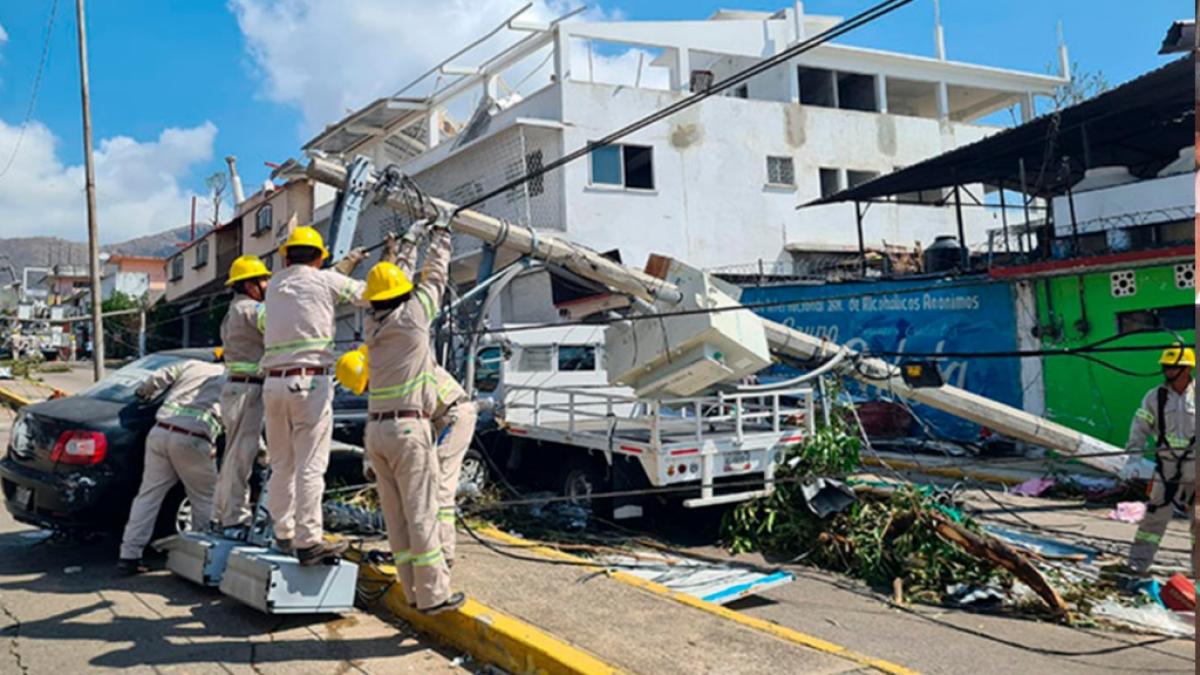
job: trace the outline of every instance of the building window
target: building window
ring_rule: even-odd
[[[748,84],[743,84],[733,89],[732,94],[733,97],[744,99],[749,99]]]
[[[184,264],[183,255],[182,253],[171,258],[170,273],[170,281],[177,281],[183,278],[183,270]]]
[[[652,148],[645,146],[623,145],[609,145],[591,150],[591,184],[619,186],[631,189],[653,190],[654,186],[652,158]]]
[[[207,265],[209,256],[209,243],[207,239],[203,239],[195,246],[195,268],[200,268]]]
[[[800,96],[800,104],[824,107],[837,107],[837,91],[834,85],[834,77],[832,71],[818,68],[799,67],[797,76],[799,80]]]
[[[542,150],[540,149],[526,154],[525,163],[526,173],[542,170],[543,165],[544,155]],[[545,189],[544,179],[546,175],[542,174],[531,178],[528,182],[528,192],[530,197],[538,196],[544,193]]]
[[[767,156],[767,183],[773,185],[794,186],[795,183],[793,159],[791,157]]]
[[[819,168],[820,193],[822,198],[828,197],[840,191],[839,182],[839,170],[834,168]]]
[[[837,72],[838,98],[838,107],[842,109],[874,112],[878,110],[877,106],[875,84],[875,78],[870,75]]]
[[[557,361],[558,371],[596,371],[596,347],[588,345],[559,345],[558,350]]]
[[[872,171],[847,170],[847,182],[849,188],[854,188],[878,177],[881,173]]]
[[[552,359],[553,349],[551,346],[531,346],[521,348],[518,364],[518,370],[524,372],[549,372],[553,371],[553,363]]]
[[[1123,312],[1116,314],[1118,333],[1122,335],[1140,331],[1159,330],[1164,329],[1177,332],[1194,330],[1195,326],[1194,305],[1179,305],[1170,307]]]
[[[258,236],[271,230],[273,221],[273,210],[272,205],[268,203],[259,208],[256,214],[255,219],[254,236]]]

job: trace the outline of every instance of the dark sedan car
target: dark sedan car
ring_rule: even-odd
[[[46,528],[82,532],[121,530],[126,521],[130,505],[140,486],[145,438],[152,427],[161,398],[147,403],[139,400],[134,393],[138,384],[153,371],[182,359],[213,360],[212,351],[207,349],[186,349],[154,353],[124,366],[76,396],[24,406],[15,419],[6,453],[0,461],[0,479],[7,508],[18,521]],[[190,512],[181,483],[175,485],[165,499],[156,524],[155,537],[188,527]],[[333,454],[325,478],[330,485],[347,484],[360,480],[361,450],[340,446]]]

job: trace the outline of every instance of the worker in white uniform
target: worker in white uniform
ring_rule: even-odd
[[[337,557],[346,549],[346,542],[326,542],[323,537],[322,499],[332,437],[332,404],[334,391],[329,372],[334,363],[335,318],[337,306],[359,301],[365,284],[348,276],[366,253],[358,248],[331,269],[320,269],[329,254],[319,233],[311,227],[296,227],[280,250],[288,266],[271,277],[265,299],[266,325],[264,335],[265,351],[260,367],[266,378],[263,388],[270,473],[267,506],[273,522],[276,549],[294,553],[302,565],[315,565]]]
[[[232,538],[244,539],[248,531],[252,515],[249,497],[249,481],[259,452],[263,426],[262,376],[259,372],[259,362],[264,353],[263,334],[265,327],[264,299],[271,273],[257,256],[245,255],[233,260],[225,286],[233,287],[234,295],[220,328],[227,379],[221,395],[222,422],[225,430],[225,448],[219,472],[214,507],[214,521],[219,531]]]
[[[376,473],[379,497],[400,582],[408,600],[424,614],[435,614],[460,607],[466,601],[462,592],[452,592],[437,521],[439,468],[430,416],[436,407],[438,385],[430,339],[430,326],[440,304],[452,249],[448,219],[443,216],[433,225],[420,283],[415,287],[404,272],[392,262],[380,262],[369,272],[364,297],[373,307],[366,320],[366,342],[371,356],[367,363],[370,388],[366,437],[367,452]]]
[[[1134,416],[1126,449],[1137,454],[1145,450],[1149,440],[1154,444],[1155,464],[1146,514],[1140,523],[1132,545],[1128,567],[1122,571],[1138,576],[1145,576],[1153,562],[1174,511],[1178,509],[1188,513],[1193,534],[1195,530],[1195,383],[1192,376],[1195,368],[1195,354],[1193,349],[1178,345],[1163,352],[1159,360],[1166,381],[1147,392]],[[1138,460],[1135,454],[1128,461]]]
[[[453,567],[456,550],[455,501],[463,460],[474,436],[478,415],[476,406],[452,374],[436,363],[434,373],[437,383],[436,408],[430,410],[439,465],[438,484],[438,515],[440,539],[447,566]],[[395,256],[398,267],[411,278],[416,262],[420,230],[410,229],[401,240]]]
[[[131,506],[119,553],[118,572],[133,575],[145,570],[142,560],[143,549],[151,538],[162,502],[168,491],[181,480],[192,509],[193,526],[199,528],[209,521],[217,475],[215,463],[216,442],[222,431],[220,420],[220,397],[224,382],[224,368],[218,363],[187,360],[156,370],[136,388],[135,394],[144,401],[151,401],[166,389],[166,395],[155,416],[155,424],[146,439],[143,475],[140,489]]]

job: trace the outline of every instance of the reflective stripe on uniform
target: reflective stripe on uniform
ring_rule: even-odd
[[[1168,445],[1172,448],[1185,448],[1191,445],[1191,439],[1178,436],[1171,434],[1166,435]]]
[[[409,395],[425,384],[431,384],[436,386],[437,382],[435,376],[431,373],[427,371],[419,374],[415,377],[401,384],[371,390],[369,394],[369,400],[376,401],[400,398]]]
[[[266,324],[266,316],[265,305],[261,302],[256,305],[256,327],[260,333],[265,332]]]
[[[415,566],[431,566],[443,561],[443,553],[441,547],[439,547],[426,553],[416,554],[411,557],[411,563]]]
[[[409,562],[413,557],[410,550],[404,550],[402,551],[393,552],[393,562],[397,565]]]
[[[424,289],[417,289],[415,293],[425,311],[428,320],[432,321],[435,315],[435,308],[432,300]]]
[[[447,396],[452,393],[456,386],[456,383],[452,380],[448,380],[441,384],[437,389],[437,396],[439,400],[444,403],[448,402]]]
[[[1139,408],[1136,412],[1136,417],[1141,420],[1152,426],[1156,424],[1156,417],[1154,413],[1144,408]]]
[[[278,343],[266,346],[265,353],[273,355],[283,353],[290,353],[307,349],[321,349],[332,350],[334,343],[333,339],[327,338],[316,338],[312,339],[303,339]]]
[[[257,362],[226,362],[226,369],[229,374],[240,375],[257,375],[259,367]]]
[[[209,412],[195,409],[169,402],[162,405],[162,409],[171,415],[176,415],[195,419],[206,425],[209,429],[210,433],[210,440],[214,440],[221,434],[221,426],[218,420]]]
[[[455,518],[455,511],[454,507],[443,507],[438,509],[437,520],[444,522],[454,522]]]
[[[1138,531],[1135,536],[1135,541],[1144,542],[1154,544],[1159,544],[1162,538],[1161,536],[1148,532],[1142,531]]]

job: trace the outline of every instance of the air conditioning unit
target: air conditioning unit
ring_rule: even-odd
[[[684,298],[677,304],[655,303],[652,313],[631,316],[631,320],[610,325],[605,334],[609,382],[633,387],[639,396],[691,396],[718,384],[736,382],[769,366],[771,359],[762,318],[739,306],[740,290],[701,271],[674,260],[654,256],[647,271],[677,286]]]

